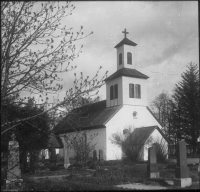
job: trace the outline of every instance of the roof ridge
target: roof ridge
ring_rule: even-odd
[[[104,122],[104,126],[116,113],[123,107],[123,105],[119,105],[118,107],[119,107],[117,111],[111,116],[109,117],[111,118],[107,119],[107,120],[108,121]],[[117,107],[118,106],[113,106],[113,107]],[[107,108],[106,107],[106,109],[107,109]]]
[[[120,76],[126,76],[131,77],[145,79],[146,79],[150,78],[146,75],[135,69],[125,68],[121,68],[123,69],[120,69],[115,72],[111,75],[105,79],[105,81],[113,79]]]

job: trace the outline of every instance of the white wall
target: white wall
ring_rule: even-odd
[[[118,70],[122,68],[127,68],[134,69],[135,67],[135,56],[134,51],[135,47],[133,46],[127,45],[123,45],[117,48],[117,70]],[[131,64],[127,64],[127,52],[131,52],[132,54],[132,66]],[[119,54],[122,53],[122,63],[123,64],[119,65]]]
[[[135,128],[150,126],[154,126],[156,125],[161,128],[161,126],[155,119],[151,114],[146,108],[145,106],[137,106],[127,105],[123,105],[123,106],[106,124],[107,129],[106,127],[107,151],[107,160],[111,160],[121,158],[122,153],[120,148],[115,146],[111,143],[110,138],[112,134],[118,132],[123,133],[124,128],[130,125],[131,127],[132,125],[134,129]],[[138,114],[137,118],[134,118],[132,114],[135,110]]]
[[[165,147],[166,152],[168,152],[168,144],[166,140],[165,140],[157,129],[156,128],[150,136],[153,140],[152,142],[148,143],[144,146],[144,160],[148,160],[148,148],[152,146],[152,144],[156,142],[160,143],[163,147]]]
[[[102,155],[104,155],[104,159],[106,159],[106,128],[100,128],[102,129],[87,130],[86,133],[87,134],[87,138],[88,142],[91,141],[91,145],[96,144],[95,147],[96,152],[97,150],[97,157],[99,154],[99,150],[102,149],[104,154]],[[81,131],[82,132],[76,133],[75,132],[66,134],[67,136],[68,137],[72,138],[76,135],[78,134],[81,135],[86,131]],[[69,158],[75,157],[74,156],[75,154],[73,149],[70,149],[69,152]],[[92,139],[91,140],[91,135],[93,138],[94,134],[98,134],[97,133],[99,134]],[[92,156],[92,151],[90,154],[91,158]],[[60,136],[64,136],[65,134],[63,134]],[[66,142],[65,145],[67,145]],[[62,156],[62,153],[61,154]]]
[[[146,83],[147,85],[147,79],[142,79],[130,77],[124,77],[123,75],[122,79],[123,83],[122,88],[123,86],[123,104],[136,105],[140,105],[147,106],[147,88]],[[129,98],[129,85],[130,83],[135,84],[139,84],[141,87],[141,98]]]

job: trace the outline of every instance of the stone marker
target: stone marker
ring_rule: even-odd
[[[69,151],[66,145],[63,149],[64,159],[64,166],[66,169],[70,166],[69,155]]]
[[[104,162],[103,155],[103,150],[100,149],[99,152],[99,161],[100,163]]]
[[[97,153],[95,149],[93,152],[93,161],[97,161]]]
[[[156,152],[156,148],[157,147],[153,146],[149,148],[148,151],[148,159],[147,172],[149,177],[152,178],[159,178],[159,174],[157,162]]]
[[[21,173],[19,159],[19,145],[17,141],[15,139],[15,134],[12,134],[12,141],[9,142],[8,151],[9,152],[8,157],[8,168],[6,184],[6,189],[9,190],[15,189],[19,189],[20,186],[20,182],[21,184],[23,180],[19,178],[21,178]],[[15,185],[18,183],[19,185]]]
[[[187,162],[186,147],[186,143],[183,139],[181,142],[180,140],[178,144],[177,145],[177,164],[175,170],[175,175],[174,184],[175,186],[184,187],[191,186],[192,182],[192,180],[193,179],[189,178],[189,168],[187,166]]]

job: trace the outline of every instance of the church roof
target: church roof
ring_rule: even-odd
[[[123,106],[117,106],[106,108],[106,100],[105,100],[89,105],[77,109],[76,108],[74,112],[68,115],[55,126],[53,130],[55,134],[67,133],[72,132],[84,130],[95,129],[102,128],[106,128],[105,124],[106,124],[109,119],[118,112],[118,110]]]
[[[105,81],[110,80],[116,78],[120,76],[124,76],[138,78],[144,79],[148,79],[149,77],[138,71],[135,69],[123,68],[119,70],[118,70],[110,76],[105,79]]]
[[[60,137],[52,135],[51,135],[46,148],[63,148],[63,144],[60,138]]]
[[[124,38],[121,42],[117,44],[114,48],[117,48],[124,44],[132,46],[134,46],[138,45],[127,38]]]
[[[131,133],[132,141],[133,141],[135,145],[143,145],[153,132],[156,128],[158,130],[163,137],[168,143],[170,142],[166,136],[160,129],[158,126],[149,126],[147,127],[135,128],[133,132]]]

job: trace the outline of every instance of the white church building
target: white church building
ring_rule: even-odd
[[[59,123],[54,127],[55,134],[59,135],[62,140],[64,148],[59,151],[60,155],[64,157],[65,167],[68,167],[70,163],[69,158],[74,156],[73,150],[70,149],[69,138],[73,139],[77,133],[81,134],[85,131],[85,139],[88,141],[94,134],[96,136],[91,140],[91,144],[95,144],[95,149],[98,155],[100,150],[103,151],[103,156],[104,160],[113,160],[120,159],[124,156],[121,148],[111,143],[112,134],[117,133],[124,134],[126,129],[130,126],[135,136],[134,138],[145,138],[146,141],[151,137],[156,140],[161,139],[164,141],[167,147],[168,140],[161,130],[162,126],[147,106],[147,82],[149,77],[143,74],[136,69],[134,63],[134,54],[137,44],[130,40],[126,37],[127,31],[122,31],[125,35],[124,39],[115,46],[117,53],[117,71],[110,76],[105,80],[106,84],[106,100],[76,109],[83,115],[74,115],[74,117],[70,116],[70,118],[67,116]],[[143,145],[142,156],[143,160],[148,160],[148,146]],[[92,157],[92,151],[90,155]]]

